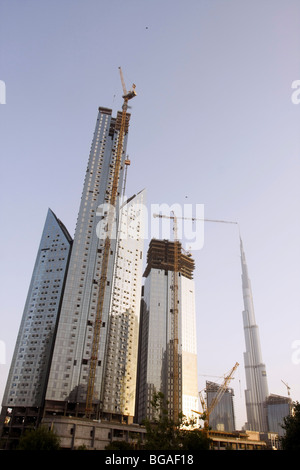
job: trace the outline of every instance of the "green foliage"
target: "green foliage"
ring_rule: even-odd
[[[194,451],[203,450],[209,450],[210,444],[210,440],[207,436],[203,429],[194,429],[192,430],[185,430],[187,431],[182,430],[181,432],[182,450]]]
[[[36,429],[28,430],[22,435],[17,446],[17,450],[43,450],[41,451],[48,450],[52,451],[54,450],[58,450],[60,446],[60,442],[58,437],[53,430],[49,430],[46,426],[41,426]]]
[[[285,431],[285,435],[281,438],[282,450],[300,450],[300,403],[296,402],[294,405],[294,410],[293,415],[284,418],[284,423],[282,426]]]
[[[176,423],[169,417],[164,396],[161,392],[154,394],[151,404],[153,408],[155,418],[151,421],[149,420],[145,420],[146,435],[144,449],[149,450],[208,450],[210,441],[202,430],[198,428],[194,428],[195,422],[193,421],[187,421],[183,415],[179,416],[179,422]]]
[[[135,447],[131,444],[125,441],[113,441],[105,447],[105,450],[133,450],[134,448]]]

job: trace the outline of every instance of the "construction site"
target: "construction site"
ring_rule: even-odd
[[[139,245],[122,245],[112,232],[119,208],[119,198],[124,193],[127,171],[130,161],[126,154],[125,141],[129,127],[128,102],[137,96],[134,83],[127,92],[121,68],[119,69],[123,91],[123,106],[116,118],[111,118],[109,127],[100,135],[99,146],[109,138],[113,140],[105,175],[100,164],[98,170],[99,178],[87,190],[88,205],[78,229],[87,233],[82,264],[76,261],[81,272],[77,287],[64,291],[74,298],[74,306],[64,316],[58,311],[52,348],[56,362],[52,359],[51,368],[41,401],[21,402],[18,396],[10,395],[9,383],[1,415],[1,441],[4,448],[13,448],[22,434],[33,425],[37,427],[42,424],[58,432],[63,450],[83,447],[102,451],[111,442],[121,440],[142,446],[146,431],[142,423],[136,420],[137,403],[142,395],[143,418],[149,417],[149,405],[152,393],[162,391],[166,394],[170,419],[179,426],[182,411],[190,409],[190,414],[211,440],[211,449],[254,450],[276,448],[278,434],[268,427],[266,409],[283,403],[282,397],[268,398],[268,391],[264,396],[253,398],[254,391],[249,392],[249,408],[254,420],[245,431],[235,429],[233,425],[226,430],[229,413],[234,424],[234,414],[231,397],[230,407],[224,404],[229,395],[229,385],[239,364],[235,363],[230,371],[225,374],[221,384],[207,385],[205,398],[197,388],[197,356],[194,344],[194,286],[193,273],[196,266],[191,254],[183,250],[177,231],[177,214],[155,214],[155,217],[167,218],[173,223],[173,240],[150,240],[146,268],[143,275],[149,285],[147,297],[137,293],[137,268],[130,270],[131,265],[141,266],[142,252]],[[243,248],[242,257],[245,310],[244,319],[251,349],[247,358],[258,356],[259,342],[256,325],[250,303],[251,292]],[[90,233],[95,231],[95,207],[107,202],[105,239],[91,238]],[[257,357],[257,361],[247,363],[249,374],[248,389],[254,382],[262,385],[265,375],[256,376],[257,363],[262,364],[261,358]],[[102,154],[97,154],[97,144],[93,144],[86,179],[92,181],[96,173],[91,168],[92,157],[102,158],[109,152],[105,148]],[[77,273],[71,272],[72,258],[83,244],[78,234],[74,239],[68,276],[72,281]],[[138,331],[140,307],[132,304],[138,294],[144,299],[143,328]],[[205,222],[239,225],[234,221],[201,219]],[[100,108],[101,119],[111,115],[111,110]],[[121,307],[121,301],[127,298],[129,304]],[[70,337],[70,346],[67,353],[64,348]],[[148,377],[155,373],[158,378],[156,382]],[[160,355],[156,361],[152,360],[158,349]],[[164,336],[159,344],[158,336],[163,330]],[[11,378],[14,374],[16,365],[12,364]],[[99,191],[99,182],[104,186],[104,191]],[[215,413],[215,430],[211,425]],[[128,255],[123,264],[118,261]],[[264,414],[264,419],[258,418],[259,413]],[[285,403],[289,408],[291,404],[288,399]],[[256,385],[257,390],[263,387]]]

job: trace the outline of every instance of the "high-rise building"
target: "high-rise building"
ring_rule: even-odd
[[[232,388],[226,388],[220,399],[214,407],[209,416],[209,427],[214,430],[221,431],[231,432],[235,431],[235,423],[234,406],[233,402],[234,392]],[[207,381],[206,384],[206,392],[207,408],[209,409],[212,402],[219,391],[220,387],[218,383]]]
[[[266,400],[267,415],[268,423],[268,431],[273,433],[277,433],[281,437],[286,433],[282,427],[284,423],[284,418],[290,416],[292,412],[292,401],[290,397],[285,397],[272,394]]]
[[[112,293],[109,316],[110,323],[106,349],[104,379],[101,391],[101,406],[102,414],[123,416],[123,422],[127,416],[132,419],[135,413],[136,385],[140,307],[141,295],[142,271],[144,239],[144,220],[145,190],[130,198],[122,207],[120,214],[116,254],[116,260],[114,268]]]
[[[262,360],[262,357],[258,327],[255,318],[252,292],[245,255],[243,247],[242,240],[240,240],[241,259],[242,271],[242,284],[244,305],[243,318],[244,331],[246,350],[244,354],[244,358],[246,381],[245,400],[246,404],[247,420],[246,426],[250,431],[268,432],[267,418],[265,402],[268,396],[268,385],[267,380],[266,367]]]
[[[166,400],[169,413],[172,419],[175,402],[175,394],[177,394],[178,410],[188,417],[194,416],[191,410],[198,410],[197,357],[195,305],[195,293],[193,277],[194,262],[191,256],[182,253],[180,244],[180,251],[178,257],[178,272],[174,272],[174,260],[175,246],[173,241],[151,239],[147,257],[147,265],[144,273],[145,281],[141,305],[138,382],[138,396],[136,412],[138,423],[147,418],[152,419],[155,413],[151,405],[154,393],[162,392]],[[175,275],[177,279],[178,293],[177,297],[178,331],[178,355],[177,359],[178,369],[178,384],[175,383],[174,356],[174,331],[173,327],[175,310],[173,302]]]
[[[72,244],[72,240],[66,228],[49,208],[47,215],[34,267],[13,356],[8,377],[2,405],[1,422],[3,429],[2,440],[17,438],[23,430],[37,423],[42,414],[49,371],[56,334],[58,320]]]
[[[137,320],[140,290],[138,276],[142,261],[142,237],[138,236],[142,226],[138,224],[129,229],[126,237],[121,236],[124,219],[133,218],[140,214],[144,192],[140,193],[121,207],[126,163],[126,148],[130,115],[126,113],[125,132],[121,136],[122,113],[118,111],[116,119],[112,117],[112,110],[100,107],[88,162],[68,273],[46,395],[46,414],[67,412],[77,416],[85,416],[87,409],[87,397],[90,392],[92,408],[88,413],[93,417],[101,416],[109,419],[114,414],[120,417],[133,415],[133,404],[135,396],[133,387],[136,362],[134,355],[138,347],[136,338]],[[116,190],[116,198],[113,204],[114,218],[110,219],[112,190]],[[102,295],[101,313],[99,317],[99,299]],[[93,385],[90,390],[91,376]],[[109,237],[109,245],[105,244]],[[130,344],[131,350],[126,349]],[[120,154],[120,141],[122,145]],[[96,328],[98,332],[95,338]]]

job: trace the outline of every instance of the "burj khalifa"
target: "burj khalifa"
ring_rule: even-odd
[[[242,274],[242,284],[244,305],[243,318],[243,322],[246,350],[244,354],[244,360],[246,380],[245,400],[246,404],[247,420],[247,428],[252,431],[267,432],[268,429],[265,403],[268,396],[268,385],[265,365],[262,360],[259,334],[259,330],[255,320],[252,291],[242,241],[240,238]]]

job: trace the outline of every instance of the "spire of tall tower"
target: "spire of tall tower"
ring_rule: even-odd
[[[247,417],[247,427],[251,430],[265,432],[267,431],[267,422],[265,408],[264,404],[268,395],[268,388],[265,364],[262,362],[262,358],[259,335],[259,331],[255,319],[252,291],[248,271],[242,240],[240,236],[241,263],[242,269],[242,284],[244,305],[243,318],[244,331],[246,350],[244,354],[244,358],[246,381],[247,388],[245,394]]]

